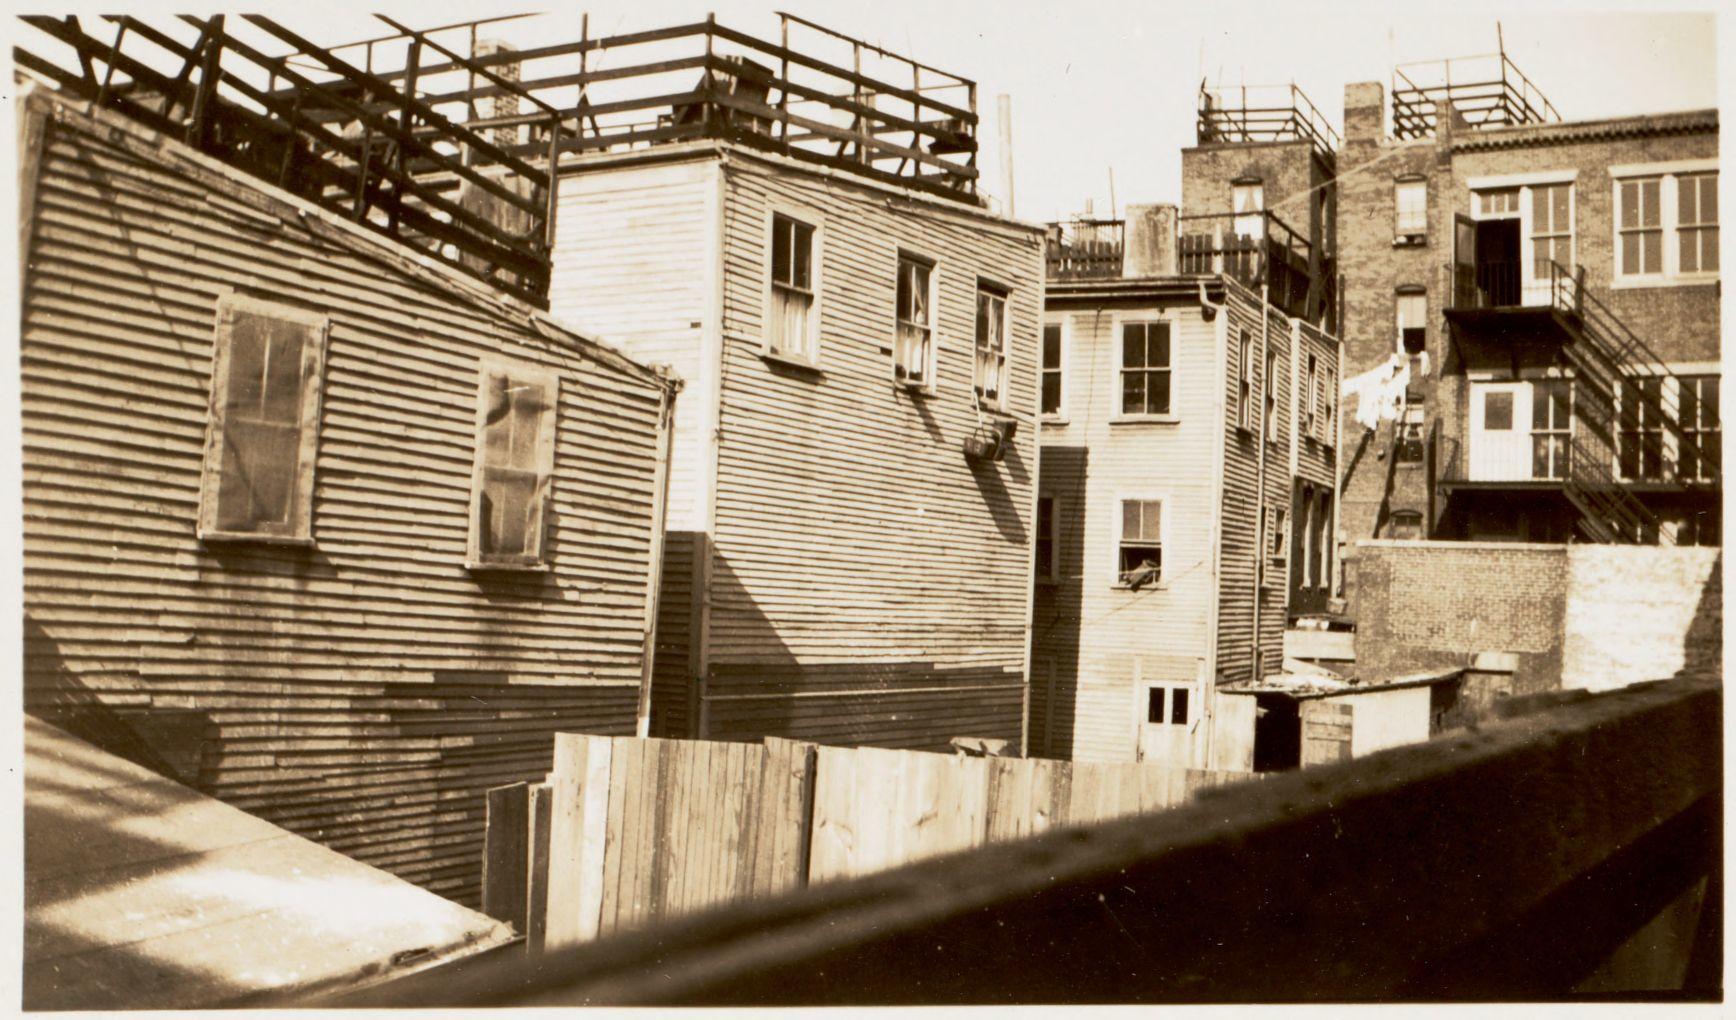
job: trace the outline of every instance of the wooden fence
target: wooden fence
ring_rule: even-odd
[[[871,873],[989,843],[1016,839],[1059,826],[1097,822],[1182,805],[1196,790],[1254,775],[1141,764],[1088,764],[1037,759],[985,758],[872,748],[836,748],[770,737],[758,744],[560,734],[548,785],[503,787],[489,792],[483,909],[525,932],[532,952],[562,947],[728,902],[767,897],[807,885]]]

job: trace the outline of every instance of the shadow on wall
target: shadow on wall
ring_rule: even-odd
[[[821,574],[805,584],[797,577],[781,592],[775,621],[760,606],[774,595],[763,583],[751,592],[723,555],[713,554],[711,584],[712,659],[705,691],[706,737],[715,740],[755,741],[769,734],[843,746],[865,745],[945,751],[955,736],[998,738],[1018,744],[1023,700],[1021,664],[951,667],[936,663],[934,653],[902,627],[886,638],[888,613],[896,617],[906,599],[865,577],[862,591],[839,602],[807,609],[797,607],[809,587],[844,583]],[[812,656],[799,657],[785,640],[813,631],[822,646],[836,647],[839,629],[859,636],[847,659],[829,662]],[[957,577],[960,597],[969,596],[969,577]],[[1023,631],[1022,622],[1014,621],[1015,634]]]
[[[1032,640],[1031,754],[1050,758],[1071,759],[1075,752],[1075,711],[1079,695],[1078,667],[1083,623],[1082,598],[1086,559],[1084,549],[1090,511],[1085,498],[1090,449],[1083,446],[1051,446],[1044,448],[1040,467],[1041,491],[1057,499],[1058,516],[1056,559],[1058,578],[1054,584],[1038,585],[1033,609]]]
[[[1721,550],[1715,559],[1709,576],[1701,588],[1699,599],[1683,640],[1683,666],[1674,676],[1722,676],[1722,555]]]

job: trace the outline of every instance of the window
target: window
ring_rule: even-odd
[[[1717,173],[1678,176],[1677,180],[1677,211],[1678,272],[1683,274],[1715,272],[1719,269],[1718,244]]]
[[[1422,515],[1420,511],[1410,510],[1400,510],[1392,513],[1387,526],[1387,537],[1393,539],[1403,539],[1415,540],[1423,538]]]
[[[1395,235],[1400,238],[1415,238],[1420,241],[1427,234],[1427,193],[1426,182],[1421,179],[1396,180],[1394,187],[1395,221]]]
[[[1121,500],[1121,525],[1118,546],[1117,583],[1137,588],[1158,581],[1161,576],[1162,543],[1161,536],[1161,500]]]
[[[1675,525],[1675,541],[1678,546],[1721,546],[1720,512],[1717,508],[1686,513]]]
[[[1566,380],[1547,380],[1534,383],[1532,391],[1532,476],[1536,479],[1566,479],[1568,470],[1571,429],[1571,383]]]
[[[1282,507],[1274,506],[1268,508],[1269,527],[1268,531],[1267,554],[1275,560],[1281,559],[1288,555],[1288,534],[1286,530],[1286,510]]]
[[[1719,470],[1721,461],[1721,438],[1719,418],[1719,376],[1687,376],[1679,379],[1680,388],[1678,401],[1683,439],[1679,459],[1679,477],[1692,480],[1711,480]]]
[[[1325,407],[1323,429],[1323,441],[1329,444],[1336,444],[1336,417],[1338,386],[1335,370],[1329,367],[1326,370],[1323,390]]]
[[[1263,236],[1263,183],[1255,181],[1232,183],[1232,207],[1234,214],[1233,229],[1238,236],[1257,238]]]
[[[1055,507],[1055,499],[1051,496],[1040,496],[1038,500],[1035,545],[1035,571],[1037,580],[1051,582],[1058,579],[1058,520]]]
[[[559,380],[552,371],[527,364],[491,359],[483,362],[479,374],[475,452],[467,565],[473,569],[536,569],[545,563],[545,518],[550,499],[554,459]]]
[[[976,315],[974,389],[979,401],[987,406],[998,407],[1003,403],[1007,354],[1007,293],[983,284],[978,286]]]
[[[913,257],[901,255],[899,259],[896,288],[895,378],[900,382],[925,389],[934,387],[935,347],[933,326],[932,291],[933,263]]]
[[[1314,543],[1315,560],[1313,570],[1316,587],[1329,590],[1331,583],[1332,558],[1331,545],[1332,540],[1331,517],[1332,500],[1330,491],[1323,491],[1317,494],[1317,509],[1315,517],[1316,537]]]
[[[1625,378],[1620,385],[1618,411],[1618,464],[1621,477],[1631,480],[1661,480],[1663,476],[1663,428],[1660,413],[1661,377]]]
[[[1483,425],[1485,431],[1509,431],[1513,429],[1513,393],[1496,389],[1483,392],[1484,406],[1484,418]]]
[[[1478,206],[1477,210],[1480,218],[1499,218],[1518,215],[1520,211],[1519,188],[1501,188],[1503,189],[1484,190],[1476,192]]]
[[[1533,185],[1529,190],[1532,204],[1532,225],[1533,280],[1549,280],[1552,274],[1551,263],[1556,263],[1570,270],[1573,265],[1572,244],[1572,184]]]
[[[1623,179],[1619,184],[1619,273],[1624,276],[1661,274],[1663,270],[1663,234],[1660,204],[1661,177]]]
[[[241,539],[304,543],[312,541],[311,506],[322,392],[323,360],[330,319],[309,311],[230,293],[217,302],[212,378],[211,413],[206,439],[197,532],[201,539]]]
[[[1189,690],[1183,687],[1150,686],[1148,690],[1147,713],[1146,723],[1151,724],[1165,724],[1186,725],[1188,720]]]
[[[1252,340],[1250,331],[1244,328],[1239,333],[1239,381],[1237,415],[1238,428],[1249,429],[1252,412]]]
[[[1319,431],[1319,379],[1317,359],[1315,353],[1308,353],[1306,365],[1306,389],[1302,427],[1303,434],[1310,436],[1317,436]]]
[[[1165,415],[1171,412],[1171,361],[1170,324],[1166,321],[1124,323],[1122,327],[1121,415]]]
[[[1278,425],[1276,411],[1276,404],[1278,387],[1277,372],[1277,355],[1275,349],[1268,349],[1266,353],[1264,383],[1265,388],[1264,401],[1264,429],[1266,442],[1276,442],[1278,438]]]
[[[770,354],[811,362],[817,360],[817,319],[815,315],[814,226],[781,214],[773,214],[772,221],[769,322],[766,340]]]
[[[1062,327],[1058,322],[1044,325],[1043,338],[1041,389],[1041,414],[1059,418],[1063,415],[1063,350]]]
[[[1420,291],[1405,291],[1396,296],[1396,319],[1400,343],[1399,352],[1413,356],[1424,352],[1426,344],[1427,310],[1425,293]]]
[[[1426,410],[1424,398],[1407,396],[1398,425],[1396,464],[1421,464],[1424,458],[1424,428],[1426,420]]]

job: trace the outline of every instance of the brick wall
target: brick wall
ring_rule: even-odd
[[[1683,669],[1718,671],[1721,666],[1721,550],[1713,548],[1662,548],[1619,546],[1573,546],[1569,551],[1561,686],[1597,690],[1619,687],[1636,680],[1668,678]]]
[[[1182,149],[1182,216],[1192,216],[1232,212],[1232,182],[1241,179],[1261,180],[1265,205],[1290,227],[1312,239],[1318,236],[1318,204],[1324,200],[1319,194],[1310,199],[1292,198],[1326,181],[1327,175],[1307,141],[1246,144],[1219,143]]]
[[[1555,689],[1561,675],[1561,649],[1567,586],[1567,546],[1511,543],[1435,542],[1378,540],[1355,543],[1353,614],[1357,622],[1355,673],[1366,680],[1416,671],[1468,665],[1476,652],[1495,651],[1515,654],[1514,694]]]

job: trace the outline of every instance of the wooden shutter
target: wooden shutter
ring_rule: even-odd
[[[312,542],[311,507],[322,392],[323,364],[330,318],[310,311],[242,295],[227,294],[217,304],[211,396],[197,533],[202,540],[258,540],[298,543]]]
[[[552,371],[523,363],[486,359],[480,368],[476,425],[476,447],[473,478],[467,565],[474,569],[538,569],[545,566],[546,516],[551,494],[560,380]]]

